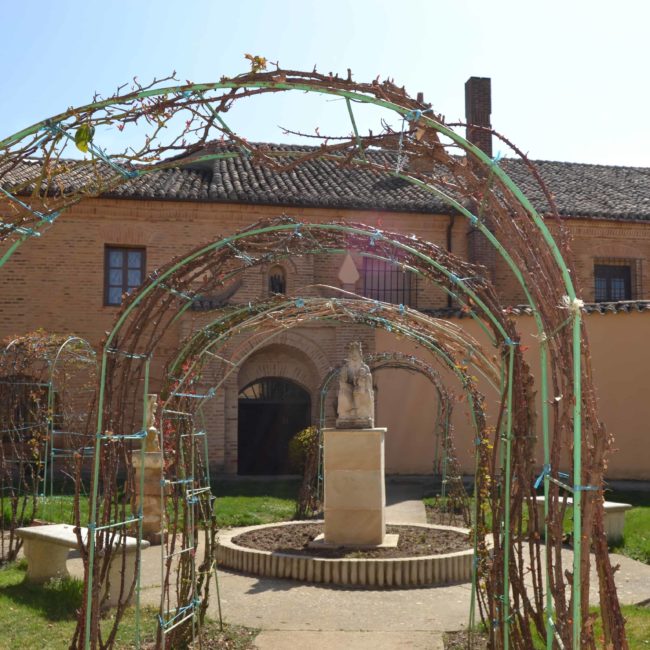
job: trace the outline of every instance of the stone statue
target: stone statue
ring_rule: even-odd
[[[339,382],[338,405],[338,415],[335,428],[341,429],[350,428],[357,429],[374,427],[374,397],[372,375],[368,365],[363,362],[361,342],[351,342],[348,347],[348,355],[340,373]]]
[[[147,399],[146,437],[145,442],[145,452],[160,452],[159,437],[159,433],[155,426],[155,421],[156,419],[158,394],[148,394]]]

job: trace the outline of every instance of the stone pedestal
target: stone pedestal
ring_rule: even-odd
[[[324,544],[344,546],[376,546],[384,543],[386,534],[385,513],[384,448],[385,428],[366,429],[324,429]]]
[[[144,471],[143,529],[142,537],[147,540],[153,545],[159,545],[162,539],[163,523],[161,505],[161,485],[163,461],[162,453],[157,451],[144,453],[144,464],[141,468],[141,452],[133,451],[131,459],[135,471],[134,500],[134,509],[137,511],[139,505],[140,483],[141,472]]]

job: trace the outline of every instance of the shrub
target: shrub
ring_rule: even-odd
[[[307,456],[312,445],[316,444],[318,439],[318,428],[314,426],[310,426],[296,433],[289,442],[288,451],[289,469],[290,473],[300,474],[304,473]]]

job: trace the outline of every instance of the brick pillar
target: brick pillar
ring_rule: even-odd
[[[473,127],[474,126],[491,127],[491,78],[472,77],[465,83],[465,112],[467,124],[466,133],[467,140],[478,147],[492,158],[492,134]],[[470,262],[482,265],[487,269],[490,280],[494,282],[496,268],[496,252],[494,248],[480,231],[470,227],[467,233],[467,240],[468,258]],[[470,206],[471,212],[476,212],[478,206]]]
[[[492,134],[471,127],[473,125],[491,128],[491,78],[472,77],[465,83],[465,115],[467,124],[466,133],[466,139],[477,146],[492,158]]]

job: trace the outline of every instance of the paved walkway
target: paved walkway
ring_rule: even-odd
[[[392,650],[405,648],[411,650],[443,650],[443,642],[441,634],[429,632],[415,632],[411,631],[407,634],[400,632],[378,632],[358,631],[354,632],[330,631],[307,632],[303,631],[286,632],[280,631],[263,631],[256,638],[255,647],[261,650],[290,650],[308,648],[312,650]]]
[[[389,483],[387,487],[386,510],[386,521],[390,524],[409,524],[426,523],[426,513],[424,505],[422,501],[423,491],[423,484],[397,483]]]
[[[219,579],[223,616],[227,622],[262,629],[255,643],[260,650],[290,650],[307,647],[311,650],[425,650],[442,650],[442,631],[462,629],[467,625],[470,597],[470,584],[464,584],[436,587],[376,590],[361,588],[323,586],[280,579],[252,577],[221,569]],[[620,565],[616,580],[621,603],[635,604],[650,598],[650,567],[620,555],[612,555],[612,563]],[[389,484],[387,496],[387,521],[394,523],[421,523],[425,521],[425,512],[420,500],[422,487],[410,484]],[[156,547],[142,552],[143,603],[158,606],[160,594],[160,549]],[[81,559],[69,559],[68,567],[72,574],[82,576]],[[591,581],[591,602],[598,604],[597,578],[594,570]],[[208,615],[218,618],[217,598],[212,598]],[[566,550],[565,566],[570,567],[572,551]]]
[[[222,613],[228,621],[262,629],[255,643],[260,650],[288,650],[307,647],[311,650],[389,650],[405,648],[413,650],[443,650],[442,631],[460,627],[467,616],[468,588],[462,585],[443,590],[421,589],[372,590],[355,588],[330,587],[240,575],[230,572],[221,572]],[[386,523],[426,523],[426,513],[422,500],[422,485],[397,484],[387,486]]]

